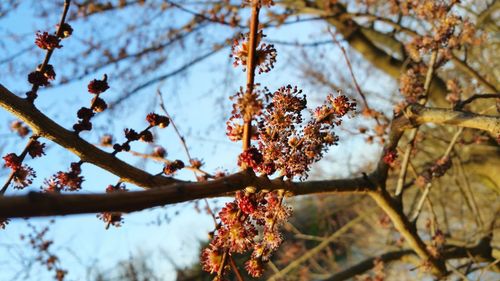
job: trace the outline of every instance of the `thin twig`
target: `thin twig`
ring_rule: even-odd
[[[340,49],[346,62],[352,79],[356,89],[359,95],[360,95],[367,110],[371,110],[366,99],[366,97],[361,88],[354,74],[350,60],[345,49],[335,37],[335,35],[329,28],[328,30],[334,42]],[[379,123],[378,119],[376,118],[377,123]]]
[[[430,189],[432,185],[432,181],[431,181],[426,184],[426,185],[423,193],[416,208],[414,213],[411,218],[412,222],[416,222],[423,206],[423,203],[426,199],[430,191]],[[445,152],[441,158],[441,159],[448,158],[451,152],[459,137],[463,131],[463,128],[460,128],[455,134],[449,144]]]
[[[463,101],[458,102],[454,107],[454,110],[459,110],[463,109],[464,106],[472,102],[477,99],[499,98],[500,98],[500,93],[496,93],[494,94],[475,94]]]
[[[171,124],[183,147],[190,164],[192,165],[193,161],[186,142],[185,139],[180,132],[173,119],[168,112],[164,103],[163,97],[161,92],[158,88],[157,90],[157,94],[159,98],[159,105],[164,114],[170,119],[170,124]],[[206,206],[206,209],[212,218],[214,222],[215,228],[217,228],[218,224],[216,218],[216,217],[209,204],[208,200],[204,197],[204,202]],[[196,172],[198,171],[202,172],[203,175],[208,175],[208,173],[202,171],[198,168],[192,170],[196,180],[197,179],[198,181],[198,177]],[[231,260],[232,262],[232,257]]]
[[[412,151],[415,145],[415,141],[418,134],[418,127],[411,130],[408,143],[405,150],[404,157],[402,163],[400,172],[398,177],[395,195],[400,201],[402,198],[403,186],[405,181],[410,157]],[[432,52],[424,84],[424,93],[423,98],[418,102],[424,106],[427,101],[431,82],[434,74],[434,67],[437,59],[438,51],[436,50]]]

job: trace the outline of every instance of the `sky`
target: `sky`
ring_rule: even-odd
[[[209,215],[195,211],[191,202],[128,214],[122,227],[105,229],[105,225],[94,214],[57,217],[54,224],[50,224],[49,238],[54,239],[54,248],[61,259],[61,267],[69,270],[68,280],[89,280],[88,270],[97,268],[109,272],[117,262],[142,254],[149,257],[152,263],[164,280],[175,280],[175,267],[184,267],[196,262],[200,251],[199,246],[214,226]],[[96,132],[81,135],[91,142],[97,142],[100,133],[109,132],[114,133],[118,141],[124,140],[120,132],[127,126],[139,130],[146,126],[144,113],[158,109],[153,94],[159,87],[164,94],[167,109],[185,136],[192,155],[205,161],[205,170],[212,171],[223,168],[231,172],[237,171],[236,158],[240,150],[240,144],[231,142],[225,137],[224,122],[230,112],[230,101],[226,97],[222,102],[216,99],[221,90],[228,97],[238,90],[239,85],[245,85],[245,73],[232,67],[228,58],[229,52],[228,48],[207,61],[192,68],[187,76],[165,81],[142,90],[140,96],[111,114],[105,111],[95,118]],[[29,280],[45,280],[53,274],[34,264],[27,272],[27,263],[34,254],[26,242],[19,239],[20,235],[29,233],[28,222],[40,227],[47,225],[52,218],[14,219],[4,231],[0,231],[0,280],[22,280],[25,276]],[[76,110],[82,106],[87,106],[91,98],[86,91],[87,82],[107,72],[111,89],[101,97],[110,102],[119,95],[119,87],[115,84],[112,69],[104,69],[79,81],[65,85],[41,90],[36,105],[49,116],[68,129],[76,120]],[[297,84],[313,97],[319,90],[299,81],[295,62],[295,47],[278,46],[278,61],[276,67],[271,73],[258,76],[257,81],[273,90],[285,84]],[[379,151],[379,146],[365,144],[362,138],[356,138],[346,135],[340,146],[332,148],[328,157],[341,160],[332,162],[323,176],[348,176],[349,172],[344,169],[346,161],[361,165],[359,159],[366,154],[374,160]],[[10,43],[9,54],[0,54],[0,60],[17,51],[33,44],[34,32],[51,25],[45,21],[31,16],[33,11],[25,4],[7,18],[0,20],[0,33],[11,32],[31,35],[18,44]],[[7,195],[18,195],[30,190],[38,190],[44,179],[60,170],[67,170],[71,162],[78,161],[76,157],[55,144],[45,141],[48,145],[47,156],[28,162],[37,172],[38,178],[29,189],[23,191],[9,190]],[[322,32],[324,25],[312,22],[267,31],[269,40],[312,41]],[[103,192],[106,185],[116,183],[117,177],[89,164],[84,164],[82,168],[85,179],[82,192]],[[0,145],[6,144],[1,154],[20,151],[26,141],[7,133],[9,124],[15,118],[0,108]],[[172,128],[157,131],[159,144],[166,147],[170,159],[187,159]],[[30,87],[25,80],[2,75],[0,83],[20,95]],[[119,158],[155,174],[161,169],[161,164],[147,163],[121,152]],[[360,75],[359,79],[375,91],[383,86],[372,81],[390,80],[376,72],[374,77]],[[43,53],[38,50],[20,55],[19,60],[31,62],[35,67],[43,58]],[[64,43],[65,47],[54,52],[56,72],[62,63],[56,60],[60,53],[71,50],[72,45],[70,37]],[[332,50],[325,55],[337,58],[339,68],[346,68],[337,48],[332,44]],[[147,151],[151,147],[135,142],[131,149],[138,151]],[[81,38],[86,35],[78,32],[86,27],[74,24],[75,36]],[[220,206],[229,199],[210,200],[211,206]],[[192,181],[192,174],[183,171],[178,178]],[[5,178],[8,171],[0,168],[0,179]],[[229,76],[230,82],[225,86],[221,85]],[[138,190],[133,185],[126,185],[130,190]],[[346,123],[359,122],[354,118]],[[382,100],[380,107],[385,107]]]

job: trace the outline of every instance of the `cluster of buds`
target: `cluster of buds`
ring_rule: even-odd
[[[277,51],[272,44],[261,43],[263,37],[265,37],[262,31],[259,31],[257,35],[256,40],[255,63],[259,74],[265,72],[269,72],[273,68],[276,61]],[[243,71],[247,70],[246,69],[249,53],[249,34],[241,34],[239,39],[235,39],[232,46],[231,57],[235,58],[233,64],[236,67],[240,65],[243,67]]]
[[[405,8],[406,14],[413,13],[422,20],[427,21],[432,28],[427,35],[419,36],[414,37],[409,43],[405,45],[407,51],[412,59],[417,62],[421,60],[422,55],[430,51],[440,49],[443,54],[447,57],[451,54],[451,50],[463,47],[469,45],[479,45],[483,40],[484,36],[480,35],[470,21],[464,20],[458,15],[452,12],[452,8],[458,1],[441,1],[425,0],[423,1],[415,1]]]
[[[83,176],[81,176],[81,166],[82,162],[74,162],[70,164],[70,168],[68,172],[64,172],[60,171],[44,181],[44,186],[41,188],[43,192],[50,192],[73,191],[77,191],[81,189],[81,186],[84,180]]]
[[[283,204],[283,192],[258,192],[257,194],[253,188],[247,188],[246,191],[238,191],[234,201],[226,204],[219,213],[221,223],[218,227],[211,242],[208,247],[203,250],[201,257],[203,270],[212,273],[217,273],[219,278],[225,274],[229,269],[228,262],[228,255],[235,253],[240,253],[251,252],[250,258],[245,264],[245,268],[252,277],[260,277],[263,272],[263,267],[265,263],[269,261],[271,256],[283,241],[279,228],[286,222],[291,213],[291,209]]]
[[[144,142],[149,142],[147,143],[153,142],[154,138],[152,133],[148,130],[154,127],[164,128],[168,126],[170,122],[169,118],[165,116],[160,115],[153,113],[149,113],[146,117],[146,121],[150,124],[147,128],[140,132],[136,132],[135,130],[126,128],[124,132],[127,141],[121,144],[117,143],[113,145],[114,153],[115,154],[122,151],[130,151],[130,143],[134,141],[140,140]]]
[[[54,80],[56,76],[53,66],[51,64],[47,64],[45,68],[42,71],[41,66],[41,65],[33,72],[31,72],[28,76],[28,82],[33,85],[38,87],[43,86],[48,86],[51,80]]]
[[[9,153],[3,157],[4,161],[4,165],[12,170],[13,176],[13,184],[16,189],[22,189],[33,183],[33,180],[36,176],[36,172],[29,166],[22,163],[24,159],[25,154],[29,154],[33,158],[40,157],[45,154],[44,150],[46,145],[35,139],[30,141],[30,145],[27,148],[25,152],[20,156],[14,153]]]
[[[47,32],[37,32],[36,35],[35,44],[40,48],[46,50],[50,52],[57,48],[61,48],[60,42],[61,40],[70,36],[72,32],[72,29],[70,25],[64,22],[61,27],[57,26],[58,32],[54,34],[50,34]],[[36,98],[37,94],[36,94],[38,87],[45,86],[49,85],[50,81],[55,79],[56,75],[53,66],[49,64],[39,65],[35,71],[31,72],[28,76],[28,82],[33,85],[33,89],[27,93],[28,99],[32,101]]]
[[[110,225],[117,227],[119,227],[123,224],[123,220],[122,213],[120,212],[104,212],[97,215],[98,218],[106,223],[106,229],[108,229]],[[124,192],[128,191],[125,185],[119,182],[118,184],[114,185],[109,185],[106,189],[106,193]]]
[[[399,83],[400,83],[399,89],[400,93],[404,96],[407,103],[415,103],[419,101],[423,96],[425,92],[424,87],[425,74],[427,69],[419,65],[415,65],[415,66],[409,69],[403,74],[401,75]]]
[[[107,109],[107,104],[99,95],[104,92],[109,88],[107,81],[107,75],[105,74],[102,80],[93,79],[88,85],[88,92],[95,95],[95,96],[92,100],[90,108],[85,107],[81,107],[77,112],[77,116],[80,120],[75,125],[74,123],[73,128],[77,134],[82,131],[91,130],[92,128],[91,118],[97,113],[101,112]]]

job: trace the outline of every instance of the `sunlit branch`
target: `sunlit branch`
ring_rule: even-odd
[[[298,183],[286,182],[280,179],[270,180],[264,177],[258,177],[247,171],[243,171],[217,180],[199,183],[195,182],[190,182],[171,184],[164,187],[134,192],[124,192],[101,194],[70,194],[32,193],[22,196],[13,196],[0,198],[0,217],[10,218],[23,217],[49,216],[105,212],[131,212],[159,206],[190,201],[196,199],[226,196],[231,193],[249,186],[254,186],[258,189],[272,190],[285,189],[289,194],[298,195],[325,193],[366,193],[372,189],[371,182],[364,177],[347,179],[316,181]]]

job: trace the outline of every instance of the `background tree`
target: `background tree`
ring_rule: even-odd
[[[216,221],[212,243],[202,252],[203,269],[221,278],[230,274],[239,280],[244,271],[257,278],[269,267],[265,275],[271,279],[288,278],[342,280],[374,268],[372,279],[415,277],[415,271],[408,271],[407,257],[419,257],[410,261],[420,272],[438,277],[449,275],[494,278],[498,260],[495,231],[498,204],[500,120],[498,116],[497,18],[498,3],[494,1],[424,1],[246,1],[198,1],[179,3],[171,1],[74,1],[70,10],[67,0],[56,32],[38,32],[35,44],[47,54],[35,71],[27,53],[40,52],[30,45],[13,49],[13,42],[31,42],[17,29],[6,30],[4,70],[12,78],[27,76],[31,87],[24,99],[13,94],[14,88],[1,86],[0,105],[25,123],[15,121],[11,126],[16,133],[29,139],[24,149],[11,144],[4,158],[8,173],[1,193],[9,192],[11,183],[20,190],[33,185],[35,172],[25,161],[46,154],[43,138],[51,140],[80,158],[42,183],[43,192],[0,198],[0,217],[11,218],[99,212],[107,227],[123,223],[123,213],[179,202],[235,194],[235,200],[224,205],[220,213],[207,206]],[[230,118],[203,118],[202,124],[226,133],[232,141],[242,141],[242,152],[231,159],[242,171],[229,174],[208,172],[201,161],[194,158],[163,102],[161,92],[178,90],[183,96],[183,79],[178,76],[185,73],[201,78],[194,68],[202,62],[243,67],[246,78],[228,68],[209,91],[214,100],[224,99],[241,86],[231,103],[223,102],[220,112],[233,110]],[[343,194],[341,208],[337,199],[311,199],[297,203],[321,206],[318,210],[336,210],[317,217],[326,225],[310,236],[288,224],[289,208],[285,206],[286,197],[316,193]],[[56,118],[61,98],[55,98],[38,109],[40,90],[56,78],[55,69],[60,73],[54,88],[84,80],[92,97],[89,107],[74,106],[78,118]],[[118,177],[117,183],[106,188],[106,194],[67,194],[81,189],[87,163],[95,165]],[[136,141],[159,143],[159,129],[170,125],[179,136],[187,154],[185,162],[166,156],[163,148],[150,146],[134,148]],[[338,139],[353,150],[378,147],[377,153],[359,153],[363,160],[332,157],[332,162],[312,167]],[[148,114],[145,121],[132,123],[145,129],[126,129],[124,137],[103,134],[125,126],[115,119],[132,112],[135,117],[160,109],[163,115]],[[34,1],[35,12],[53,23],[62,4],[50,1]],[[116,156],[126,153],[165,164],[160,175],[158,167],[136,168]],[[271,255],[283,241],[278,226],[317,243],[288,239],[289,246]],[[23,7],[17,1],[7,1],[0,7],[0,16],[7,17]],[[199,184],[179,179],[184,169],[193,170]],[[241,253],[251,254],[244,266],[232,257]],[[286,84],[297,84],[310,90],[307,101],[300,90]],[[353,111],[357,102],[356,117],[345,121],[346,114]],[[138,186],[149,190],[126,192],[125,182],[131,190]],[[289,58],[279,67],[280,59],[288,52]],[[300,217],[310,209],[298,206]],[[331,252],[334,239],[337,247],[341,253]],[[333,166],[351,169],[331,172]],[[395,260],[404,261],[393,266],[384,266]],[[129,107],[147,99],[149,104]],[[350,239],[345,234],[369,239]],[[231,47],[231,62],[225,59]],[[280,71],[286,76],[273,80]],[[380,209],[385,215],[373,212]]]

